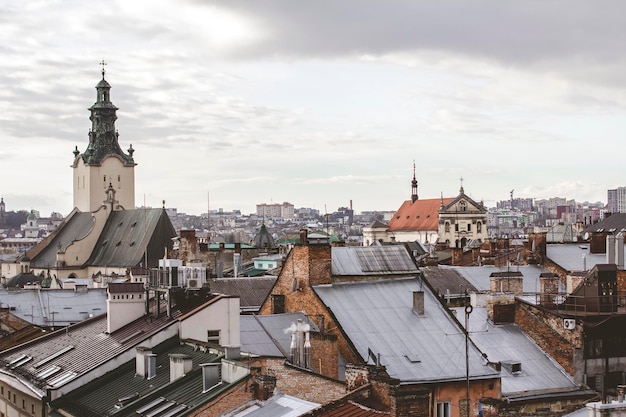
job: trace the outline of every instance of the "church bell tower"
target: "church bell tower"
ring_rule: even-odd
[[[96,102],[89,108],[92,125],[88,135],[89,142],[86,150],[82,154],[78,149],[77,145],[74,151],[73,176],[73,197],[74,207],[84,212],[94,212],[104,205],[111,206],[113,210],[130,209],[135,209],[134,168],[136,164],[133,158],[134,149],[130,146],[125,154],[119,146],[119,134],[115,126],[117,108],[110,100],[110,85],[105,79],[104,61],[102,61],[102,78],[96,86],[97,94]],[[111,188],[114,189],[115,204],[110,204]]]

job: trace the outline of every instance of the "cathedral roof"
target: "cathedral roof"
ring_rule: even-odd
[[[455,199],[451,198],[438,198],[436,199],[422,199],[414,201],[410,200],[406,200],[394,215],[388,224],[388,232],[399,231],[438,231],[438,215],[442,202],[445,206]]]

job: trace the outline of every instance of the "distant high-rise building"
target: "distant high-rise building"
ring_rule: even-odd
[[[622,213],[626,213],[626,187],[618,187],[616,190],[616,208],[617,208],[615,212]]]
[[[263,217],[272,218],[292,219],[294,216],[294,205],[287,202],[283,202],[282,204],[276,203],[272,204],[268,204],[264,203],[256,205],[256,214]]]

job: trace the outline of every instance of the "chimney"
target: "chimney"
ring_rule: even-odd
[[[170,383],[184,376],[192,370],[193,362],[192,357],[184,354],[170,354]]]
[[[422,291],[413,291],[413,310],[417,315],[422,316],[425,314],[424,299],[424,292]]]
[[[290,347],[290,359],[292,364],[308,369],[310,366],[310,354],[311,347],[309,331],[310,327],[308,324],[304,323],[302,319],[298,319],[296,324],[292,324],[290,329],[292,333]]]
[[[147,378],[149,371],[148,355],[151,355],[152,353],[150,348],[142,346],[138,346],[136,349],[136,375],[145,378]]]
[[[200,364],[202,369],[203,387],[203,393],[208,391],[217,386],[221,384],[222,380],[221,373],[221,368],[222,364],[219,362],[217,363],[208,363]]]
[[[257,375],[255,378],[253,393],[255,399],[261,401],[265,401],[269,399],[273,394],[274,390],[276,387],[276,377],[269,375]]]
[[[615,260],[618,267],[618,269],[624,269],[624,237],[622,233],[620,231],[615,238]]]
[[[607,235],[606,240],[607,244],[606,245],[606,263],[609,264],[614,264],[616,263],[615,254],[615,236],[613,235]]]
[[[308,241],[308,233],[306,229],[301,229],[300,232],[299,236],[300,238],[300,244],[303,245],[307,245]]]
[[[540,290],[540,296],[539,305],[550,305],[555,303],[554,298],[558,295],[559,291],[559,278],[554,274],[548,273],[550,274],[541,274],[539,280]]]
[[[146,304],[144,284],[140,282],[134,283],[109,283],[107,290],[107,332],[110,334],[139,318],[143,317],[146,313]]]

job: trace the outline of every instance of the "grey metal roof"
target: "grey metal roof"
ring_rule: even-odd
[[[301,319],[311,327],[311,331],[319,331],[317,326],[312,322],[308,318],[304,313],[288,313],[284,314],[260,315],[240,315],[241,351],[261,356],[280,357],[288,357],[290,349],[291,334],[288,330],[297,323],[298,319]]]
[[[502,394],[507,397],[518,397],[531,396],[536,393],[572,391],[578,391],[578,385],[571,379],[557,362],[553,360],[527,335],[516,324],[495,325],[487,319],[487,307],[475,307],[469,317],[469,330],[471,339],[481,350],[487,354],[489,361],[494,362],[506,361],[519,362],[521,366],[521,372],[513,374],[503,366],[501,372]],[[453,308],[460,322],[464,325],[465,321],[464,308]]]
[[[87,263],[88,265],[103,266],[122,266],[133,267],[139,265],[142,261],[147,247],[148,255],[152,260],[164,257],[164,247],[172,247],[171,239],[176,233],[164,209],[131,209],[133,210],[116,211],[112,212],[107,219],[106,225],[101,234]],[[157,266],[152,264],[149,259],[149,266]]]
[[[320,406],[320,404],[310,402],[285,394],[276,394],[264,403],[251,406],[242,411],[232,415],[232,417],[297,417]]]
[[[10,291],[0,290],[0,307],[9,308],[14,315],[31,324],[44,327],[57,326],[61,327],[80,322],[94,316],[100,315],[106,312],[106,289],[91,289],[85,292],[77,292],[69,290],[62,290],[47,289],[43,290],[30,290]]]
[[[111,334],[107,334],[107,320],[106,313],[98,316],[49,334],[17,347],[0,352],[0,364],[7,364],[21,357],[31,358],[11,371],[30,381],[33,385],[42,388],[49,384],[57,375],[47,376],[41,375],[42,371],[54,367],[60,368],[59,373],[78,376],[87,372],[135,346],[155,333],[177,322],[163,315],[157,318],[144,317]],[[177,310],[173,310],[173,318],[177,318],[181,312]],[[67,381],[57,384],[62,386]]]
[[[46,268],[55,266],[57,259],[57,252],[60,250],[65,251],[69,245],[86,237],[92,229],[94,220],[91,213],[74,212],[64,220],[49,238],[44,239],[40,244],[27,253],[31,258],[30,264],[32,268]],[[34,256],[30,254],[44,248]]]
[[[488,292],[490,289],[490,278],[493,273],[509,273],[518,275],[518,272],[521,272],[523,280],[523,293],[538,293],[538,285],[540,274],[550,272],[542,267],[533,265],[525,266],[504,267],[486,266],[473,266],[469,267],[453,266],[446,266],[440,265],[439,268],[444,269],[451,269],[456,271],[466,279],[470,285],[474,287],[480,292]]]
[[[590,270],[597,264],[603,264],[607,263],[606,254],[604,253],[597,254],[589,252],[589,244],[583,243],[579,243],[575,244],[548,244],[546,248],[548,258],[552,261],[566,270],[571,271],[577,271]]]
[[[236,295],[240,297],[240,308],[243,310],[258,310],[271,290],[277,278],[276,276],[263,276],[259,277],[246,277],[210,279],[208,283],[211,291],[231,295]]]
[[[405,247],[401,245],[393,245],[389,246],[376,246],[360,247],[352,246],[332,248],[332,274],[337,276],[386,275],[413,273],[417,273],[417,267],[412,261]]]
[[[163,257],[165,246],[172,247],[171,239],[176,233],[164,209],[131,209],[133,210],[115,211],[110,214],[96,244],[91,248],[86,248],[92,253],[86,264],[97,266],[134,267],[142,262],[147,246],[149,255],[151,260]],[[91,213],[74,212],[55,231],[52,236],[44,241],[27,253],[31,258],[31,268],[42,268],[55,267],[57,260],[57,251],[66,249],[70,244],[82,244],[83,239],[90,234],[93,229],[94,218]],[[156,262],[152,262],[151,266],[156,266]]]
[[[206,353],[189,345],[179,343],[177,338],[158,345],[152,349],[152,353],[156,355],[156,376],[150,379],[144,378],[136,375],[135,360],[130,361],[99,378],[66,395],[56,404],[74,412],[80,411],[83,406],[100,415],[134,416],[138,410],[156,398],[164,398],[169,404],[184,405],[186,409],[209,398],[209,394],[203,393],[202,376],[199,364],[210,363],[219,360],[218,355]],[[170,384],[170,355],[182,355],[190,357],[192,361],[192,369],[184,377]],[[125,397],[134,397],[121,407],[119,400]]]
[[[415,278],[409,278],[315,286],[314,290],[333,313],[344,331],[364,360],[373,363],[370,352],[375,356],[380,355],[381,364],[386,366],[388,374],[404,383],[424,382],[423,383],[465,379],[465,336],[458,324],[425,285]],[[497,378],[500,374],[487,365],[479,351],[471,346],[469,352],[469,366],[471,378]],[[414,291],[424,291],[425,315],[419,316],[413,312],[413,295]]]
[[[447,294],[448,292],[453,295],[464,294],[465,291],[472,292],[477,292],[478,290],[455,269],[442,267],[423,267],[422,271],[431,286],[441,295]]]

